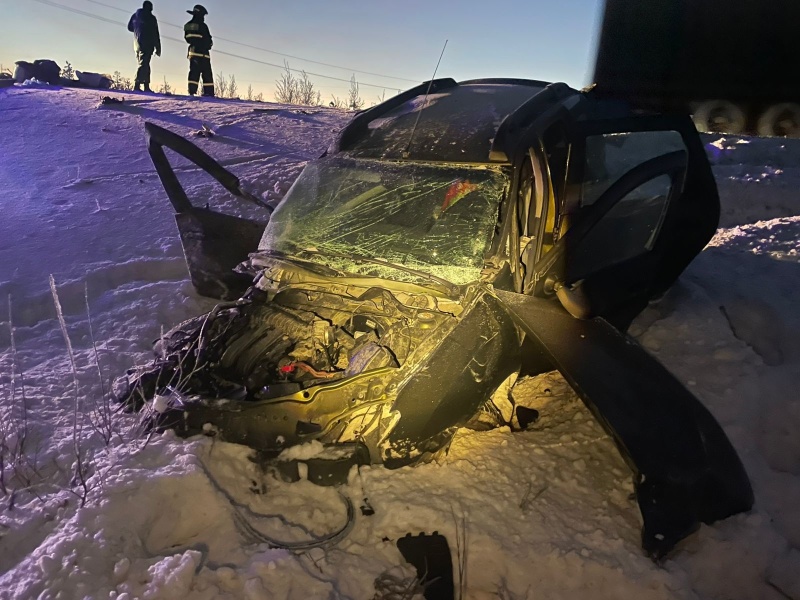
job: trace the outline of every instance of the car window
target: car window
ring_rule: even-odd
[[[636,166],[656,157],[672,152],[687,149],[680,134],[675,131],[642,131],[638,132],[610,133],[586,137],[585,164],[580,196],[580,206],[587,206],[592,204],[615,182],[622,176]]]
[[[627,194],[593,227],[582,241],[571,260],[571,272],[579,276],[593,272],[626,261],[652,249],[659,232],[667,210],[673,184],[672,177],[665,174],[654,178],[642,184]]]

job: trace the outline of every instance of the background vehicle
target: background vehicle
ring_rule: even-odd
[[[158,342],[156,363],[129,372],[118,384],[118,394],[135,405],[155,397],[162,421],[185,435],[207,432],[275,456],[288,447],[313,440],[351,451],[353,460],[397,467],[429,458],[446,449],[456,428],[465,424],[490,400],[498,420],[517,424],[498,388],[523,366],[538,373],[558,368],[611,434],[635,470],[638,501],[644,518],[643,545],[651,555],[661,556],[698,526],[750,508],[753,498],[747,475],[720,426],[698,400],[623,331],[650,299],[665,292],[715,232],[720,209],[714,181],[697,133],[688,117],[645,115],[557,83],[496,79],[461,82],[443,78],[421,85],[354,117],[322,158],[308,165],[269,219],[257,248],[250,246],[263,224],[190,204],[161,147],[170,147],[203,167],[236,195],[259,204],[258,197],[243,192],[237,178],[192,144],[152,124],[146,124],[152,158],[175,210],[192,278],[201,293],[236,299],[173,329]],[[242,260],[234,279],[229,267]]]
[[[629,100],[633,105],[663,112],[692,113],[698,130],[751,135],[800,137],[800,84],[796,75],[800,44],[796,31],[800,18],[800,4],[791,0],[756,2],[749,0],[650,0],[644,3],[633,0],[606,0],[594,72],[595,91],[600,96]]]

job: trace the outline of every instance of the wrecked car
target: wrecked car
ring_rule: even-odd
[[[428,460],[446,450],[455,430],[481,414],[519,428],[535,417],[515,409],[506,390],[517,374],[559,370],[613,438],[634,472],[637,498],[643,517],[642,545],[651,556],[660,557],[699,526],[751,508],[752,488],[737,454],[716,420],[676,378],[624,333],[638,312],[668,289],[715,232],[719,215],[719,195],[700,140],[689,117],[647,114],[560,83],[501,79],[457,81],[437,78],[356,115],[321,158],[308,164],[274,212],[207,154],[183,138],[148,122],[149,150],[173,207],[193,283],[200,293],[223,300],[211,312],[178,325],[157,342],[154,363],[132,369],[116,382],[117,395],[132,407],[155,406],[159,427],[173,427],[180,435],[211,434],[271,456],[313,439],[332,451],[330,465],[381,464],[393,468]],[[191,159],[264,216],[255,220],[194,205],[187,197],[164,153],[164,146]],[[323,483],[331,471],[309,469],[309,477]]]

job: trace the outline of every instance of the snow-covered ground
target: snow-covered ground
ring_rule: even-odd
[[[114,376],[150,357],[151,343],[163,330],[214,305],[195,294],[188,280],[172,213],[145,149],[143,123],[151,120],[191,139],[204,122],[218,133],[214,138],[192,138],[267,200],[280,199],[305,163],[320,154],[349,116],[337,110],[126,94],[124,105],[99,107],[100,93],[73,89],[14,87],[0,91],[0,436],[8,447],[18,447],[22,431],[27,458],[15,466],[0,463],[0,598],[254,598],[403,598],[376,591],[375,582],[409,580],[415,574],[394,545],[403,534],[438,531],[447,537],[457,563],[457,531],[466,532],[460,559],[465,566],[465,598],[737,598],[800,599],[800,254],[800,143],[782,140],[706,138],[722,196],[723,212],[720,232],[663,300],[644,311],[631,331],[709,407],[734,443],[752,479],[756,496],[755,509],[698,531],[659,566],[644,556],[639,543],[640,518],[629,471],[612,442],[558,374],[520,381],[513,393],[543,414],[531,431],[460,432],[443,462],[392,471],[377,467],[352,472],[348,486],[333,489],[263,477],[242,447],[207,439],[179,440],[170,434],[137,438],[133,415],[115,417],[112,443],[105,445],[90,423],[104,425],[103,417],[82,418],[78,445],[88,477],[85,488],[75,478],[75,373],[81,415],[104,412],[103,391]],[[357,507],[352,530],[339,544],[300,552],[270,548],[265,538],[300,541],[324,537],[346,524],[346,497]],[[180,174],[190,194],[225,196],[206,176],[184,164]],[[48,285],[53,274],[74,356],[74,370]],[[366,502],[375,510],[369,517],[357,509]]]

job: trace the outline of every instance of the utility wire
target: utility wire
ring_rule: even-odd
[[[418,80],[392,76],[350,68],[296,56],[253,45],[221,37],[215,36],[214,39],[224,41],[241,46],[285,57],[310,63],[339,69],[355,73],[387,78],[402,81],[418,84]],[[86,0],[87,2],[128,14],[128,10],[124,9],[95,0]],[[175,24],[159,19],[159,23],[183,30],[183,26]]]
[[[287,69],[290,71],[342,82],[350,83],[351,80],[298,69],[290,68],[285,65],[280,65],[257,59],[231,53],[215,49],[214,53],[277,68],[282,70]],[[36,2],[71,12],[83,16],[111,24],[127,28],[127,24],[123,23],[84,11],[53,2],[49,0],[33,0]],[[392,89],[393,86],[373,84],[358,81],[358,85],[380,89]],[[185,40],[180,39],[167,36],[161,36],[162,38],[184,44]]]

